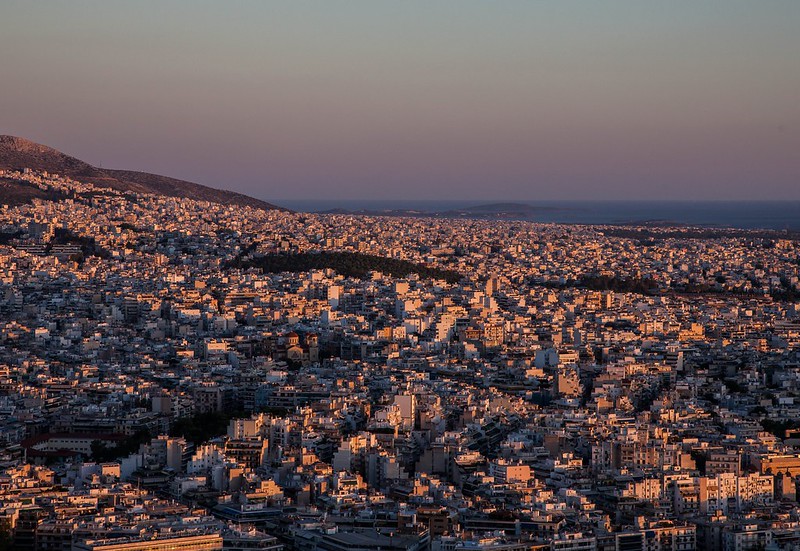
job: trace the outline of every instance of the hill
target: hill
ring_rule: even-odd
[[[364,279],[372,270],[397,277],[405,277],[413,272],[424,278],[442,279],[452,284],[463,278],[458,272],[428,266],[403,260],[360,253],[322,251],[316,252],[285,254],[269,254],[246,260],[239,258],[228,264],[227,268],[259,268],[266,273],[299,272],[330,268],[343,276]]]
[[[22,138],[6,135],[0,135],[0,170],[21,170],[25,168],[59,174],[78,181],[89,183],[99,187],[110,188],[125,192],[145,193],[207,201],[216,203],[246,206],[266,210],[287,210],[272,204],[235,192],[217,189],[182,180],[143,172],[99,168],[47,146]],[[10,203],[30,195],[29,191],[21,188],[21,182],[5,179],[3,197],[9,196]]]
[[[564,210],[559,208],[551,207],[535,206],[523,203],[492,203],[469,207],[462,209],[458,209],[458,212],[502,213],[536,213],[545,211]]]
[[[65,194],[54,191],[48,191],[42,190],[35,186],[22,180],[4,177],[0,177],[0,204],[4,204],[12,206],[29,203],[34,199],[56,201],[67,198]]]
[[[365,209],[351,210],[343,208],[337,208],[316,212],[320,214],[335,214],[369,216],[412,217],[451,219],[504,220],[535,220],[539,214],[569,210],[561,207],[528,205],[523,203],[494,203],[447,210],[403,209]]]

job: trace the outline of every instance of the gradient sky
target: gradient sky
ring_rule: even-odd
[[[57,1],[3,0],[0,10],[0,133],[25,136],[101,166],[149,171],[238,191],[269,200],[316,198],[528,200],[545,199],[800,199],[800,0],[573,1],[408,0],[318,1]]]

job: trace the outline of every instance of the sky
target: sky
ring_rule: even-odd
[[[0,133],[27,137],[97,165],[165,174],[278,202],[282,199],[461,199],[466,200],[673,199],[800,199],[800,0],[603,0],[503,0],[219,1],[3,0],[0,9]]]

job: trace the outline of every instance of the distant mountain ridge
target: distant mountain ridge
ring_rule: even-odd
[[[320,214],[330,214],[380,216],[419,217],[447,219],[460,218],[487,220],[534,220],[536,215],[549,212],[561,212],[569,209],[558,207],[529,205],[525,203],[508,203],[496,203],[446,210],[398,209],[368,209],[350,210],[343,208],[337,208],[316,212]]]
[[[75,180],[125,192],[144,193],[206,201],[222,204],[245,206],[265,210],[289,210],[270,203],[232,191],[216,189],[195,183],[144,172],[99,168],[47,146],[19,137],[7,135],[0,135],[0,170],[21,170],[25,168],[59,174]],[[10,193],[11,188],[7,186],[6,191]]]

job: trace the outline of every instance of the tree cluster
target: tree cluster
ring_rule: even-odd
[[[347,252],[326,252],[276,254],[263,255],[247,260],[240,257],[230,263],[228,267],[243,268],[259,268],[266,273],[299,272],[322,269],[331,269],[345,277],[364,279],[373,271],[397,277],[405,277],[411,274],[416,274],[425,279],[440,279],[452,283],[458,282],[462,277],[458,272],[431,267],[405,260],[389,258],[367,254]]]

